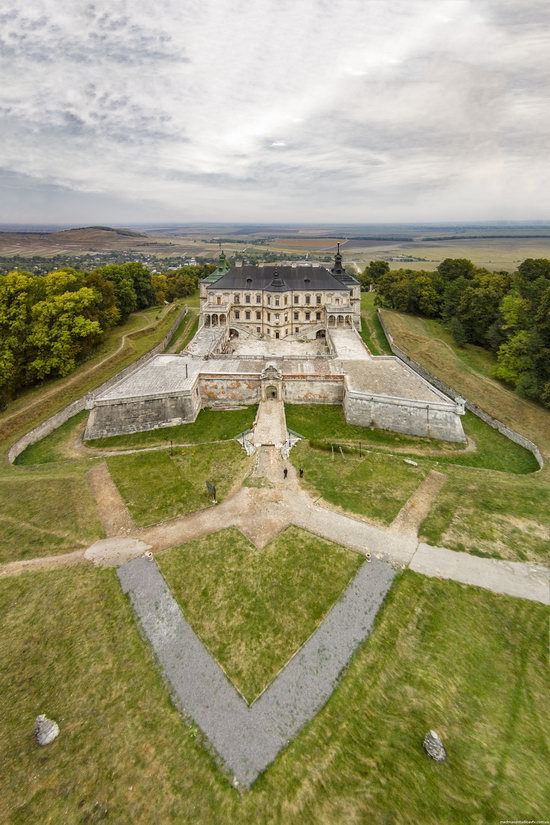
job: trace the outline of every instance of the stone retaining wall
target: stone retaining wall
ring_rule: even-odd
[[[473,402],[464,399],[465,407],[485,422],[515,443],[530,451],[534,456],[542,470],[544,464],[544,459],[540,450],[532,441],[508,427],[485,411]],[[460,394],[437,377],[420,364],[411,358],[395,343],[391,334],[385,325],[382,316],[378,310],[378,317],[393,353],[422,377],[437,387],[440,391],[456,400],[462,399]]]
[[[465,439],[459,413],[450,403],[429,403],[409,399],[372,395],[351,390],[347,386],[343,404],[346,421],[351,424],[366,427],[372,427],[402,433],[452,442],[463,443]]]
[[[41,440],[59,427],[72,417],[85,409],[90,409],[95,396],[105,391],[138,369],[152,357],[164,350],[181,321],[188,312],[188,307],[186,306],[176,314],[176,318],[162,341],[151,350],[91,392],[73,402],[43,422],[16,441],[8,451],[8,460],[12,465],[18,456],[29,446]]]

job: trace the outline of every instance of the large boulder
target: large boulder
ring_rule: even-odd
[[[48,719],[45,715],[41,714],[36,719],[34,733],[37,743],[42,746],[46,746],[56,739],[59,734],[59,726],[54,720]]]
[[[425,750],[429,757],[438,762],[442,762],[446,760],[447,756],[446,750],[442,741],[438,733],[431,729],[424,737],[423,744]]]

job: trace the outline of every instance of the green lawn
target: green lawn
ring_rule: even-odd
[[[94,447],[113,449],[125,449],[159,445],[170,442],[190,444],[232,439],[252,427],[258,407],[254,406],[233,410],[216,410],[204,409],[200,411],[195,422],[150,431],[90,440],[86,445]]]
[[[315,629],[364,561],[362,556],[292,526],[260,552],[236,529],[225,530],[158,555],[159,565],[186,617],[247,701],[252,702],[263,690]]]
[[[114,570],[79,567],[0,580],[0,612],[4,620],[0,643],[0,712],[3,734],[0,738],[0,821],[18,825],[111,822],[121,825],[148,825],[152,822],[206,825],[339,825],[346,823],[447,825],[497,823],[503,819],[547,819],[550,788],[548,777],[549,739],[547,704],[548,609],[540,605],[405,573],[396,581],[370,639],[361,648],[326,706],[247,793],[238,794],[219,770],[196,728],[184,720],[171,702],[151,650],[141,636],[128,600],[122,593]],[[33,719],[42,711],[59,721],[61,734],[53,744],[41,750],[32,742]],[[425,756],[420,745],[426,731],[433,727],[441,733],[449,751],[449,762],[438,766]],[[249,629],[253,635],[256,615],[250,614]]]
[[[0,477],[0,563],[32,557],[66,552],[87,546],[103,536],[103,530],[98,518],[94,500],[84,477],[76,473],[68,474],[33,475],[14,472]]]
[[[381,448],[417,457],[432,458],[440,463],[482,468],[522,474],[537,471],[540,467],[531,452],[513,442],[485,423],[472,413],[467,412],[462,421],[465,433],[476,442],[476,450],[467,452],[462,445],[422,438],[417,438],[382,430],[351,425],[346,422],[341,405],[285,405],[285,409],[288,427],[311,441],[313,446],[328,446],[332,443],[344,442],[364,448]]]
[[[249,460],[240,446],[235,442],[213,446],[202,446],[184,449],[175,449],[172,457],[168,451],[147,452],[107,458],[107,462],[112,477],[127,505],[137,525],[144,526],[189,513],[208,506],[210,501],[205,484],[207,479],[216,485],[218,501],[222,500],[231,490],[241,482],[249,465]]]
[[[304,469],[304,482],[313,495],[321,496],[327,501],[345,510],[362,515],[382,524],[389,524],[428,473],[429,468],[423,464],[416,467],[405,464],[402,458],[387,455],[377,451],[370,452],[360,457],[358,452],[346,453],[342,456],[338,450],[334,450],[334,459],[330,451],[312,448],[305,442],[299,442],[289,455],[295,467]]]
[[[375,292],[361,292],[361,314],[362,324],[361,335],[364,341],[371,352],[375,356],[379,355],[392,354],[392,352],[381,324],[377,312],[377,308],[374,303],[375,297]]]
[[[546,564],[550,563],[550,488],[543,478],[539,476],[530,480],[527,485],[522,477],[490,474],[474,474],[458,470],[453,472],[437,499],[431,512],[422,525],[420,537],[432,544],[446,546],[456,550],[520,561],[536,561]]]
[[[176,350],[177,354],[181,352],[186,348],[197,332],[199,324],[199,315],[197,314],[192,321],[188,327],[186,332],[177,343]],[[191,312],[195,312],[192,309]]]
[[[71,418],[47,436],[24,450],[15,461],[16,465],[31,465],[51,463],[70,459],[69,445],[74,436],[77,429],[82,426],[89,414],[86,409]]]
[[[391,448],[409,447],[413,449],[462,449],[462,445],[452,445],[430,439],[403,435],[384,430],[353,425],[346,422],[342,405],[338,404],[330,405],[308,404],[285,404],[285,413],[288,428],[308,439],[320,441],[339,441],[360,442],[366,446],[373,445],[382,445]]]

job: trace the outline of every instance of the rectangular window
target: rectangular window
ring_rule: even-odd
[[[261,333],[261,328],[259,327],[257,327],[256,330],[258,334]]]
[[[236,310],[235,313],[235,319],[240,319],[240,311]]]
[[[317,295],[316,298],[316,304],[319,305],[321,304],[321,295]]]
[[[261,294],[256,294],[256,302],[257,304],[261,304]]]
[[[310,312],[306,312],[305,315],[305,320],[308,321],[310,320],[311,313]]]
[[[275,316],[275,320],[278,322],[280,318],[280,314],[278,313],[276,313]]]
[[[299,327],[297,327],[296,326],[295,331],[296,334],[299,333]]]
[[[245,297],[245,302],[248,304],[252,303],[251,302],[251,296],[248,294],[246,294]]]
[[[278,306],[280,305],[280,299],[281,298],[277,297],[275,299],[275,305]]]
[[[319,321],[321,320],[321,312],[316,312],[316,320]]]
[[[293,314],[294,319],[295,321],[299,320],[299,314],[296,310]]]
[[[240,296],[237,294],[235,294],[234,297],[234,303],[238,304],[239,302],[240,304]]]
[[[271,313],[268,312],[267,315],[267,319],[270,323],[271,319]]]
[[[294,304],[299,304],[299,297],[300,296],[296,295],[294,297]]]
[[[251,315],[250,311],[247,311],[245,314],[246,320],[250,320]]]
[[[308,295],[305,296],[305,301],[306,305],[309,305],[311,302],[311,297]]]
[[[261,313],[260,311],[256,311],[256,318],[257,320],[261,320]]]
[[[284,305],[286,306],[288,302],[287,297],[288,296],[284,296]]]
[[[268,305],[271,305],[271,297],[272,296],[268,295],[267,300]]]

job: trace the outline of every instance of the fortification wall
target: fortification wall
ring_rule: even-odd
[[[108,402],[98,402],[91,411],[86,432],[87,439],[93,439],[150,430],[194,421],[200,409],[201,404],[199,395],[194,387],[193,392],[171,396],[132,399],[112,400]]]
[[[428,437],[451,442],[464,442],[465,438],[459,415],[451,405],[429,404],[402,399],[379,396],[371,396],[346,389],[343,405],[346,419],[351,424],[367,427],[373,427],[406,434]]]
[[[334,404],[342,402],[344,394],[344,382],[342,376],[328,376],[310,377],[303,376],[297,377],[285,377],[283,384],[283,401],[294,404],[308,404],[312,403],[325,404]]]
[[[382,315],[378,312],[379,319],[393,353],[424,378],[434,385],[441,391],[455,400],[464,400],[465,407],[486,423],[514,442],[528,450],[535,456],[540,468],[544,467],[544,459],[540,450],[536,444],[499,421],[473,402],[467,399],[462,399],[461,395],[424,367],[413,359],[396,344],[391,334],[385,325]]]
[[[212,374],[199,376],[199,388],[202,406],[212,408],[221,407],[242,406],[256,404],[261,400],[261,383],[260,376],[248,375],[234,375]]]

